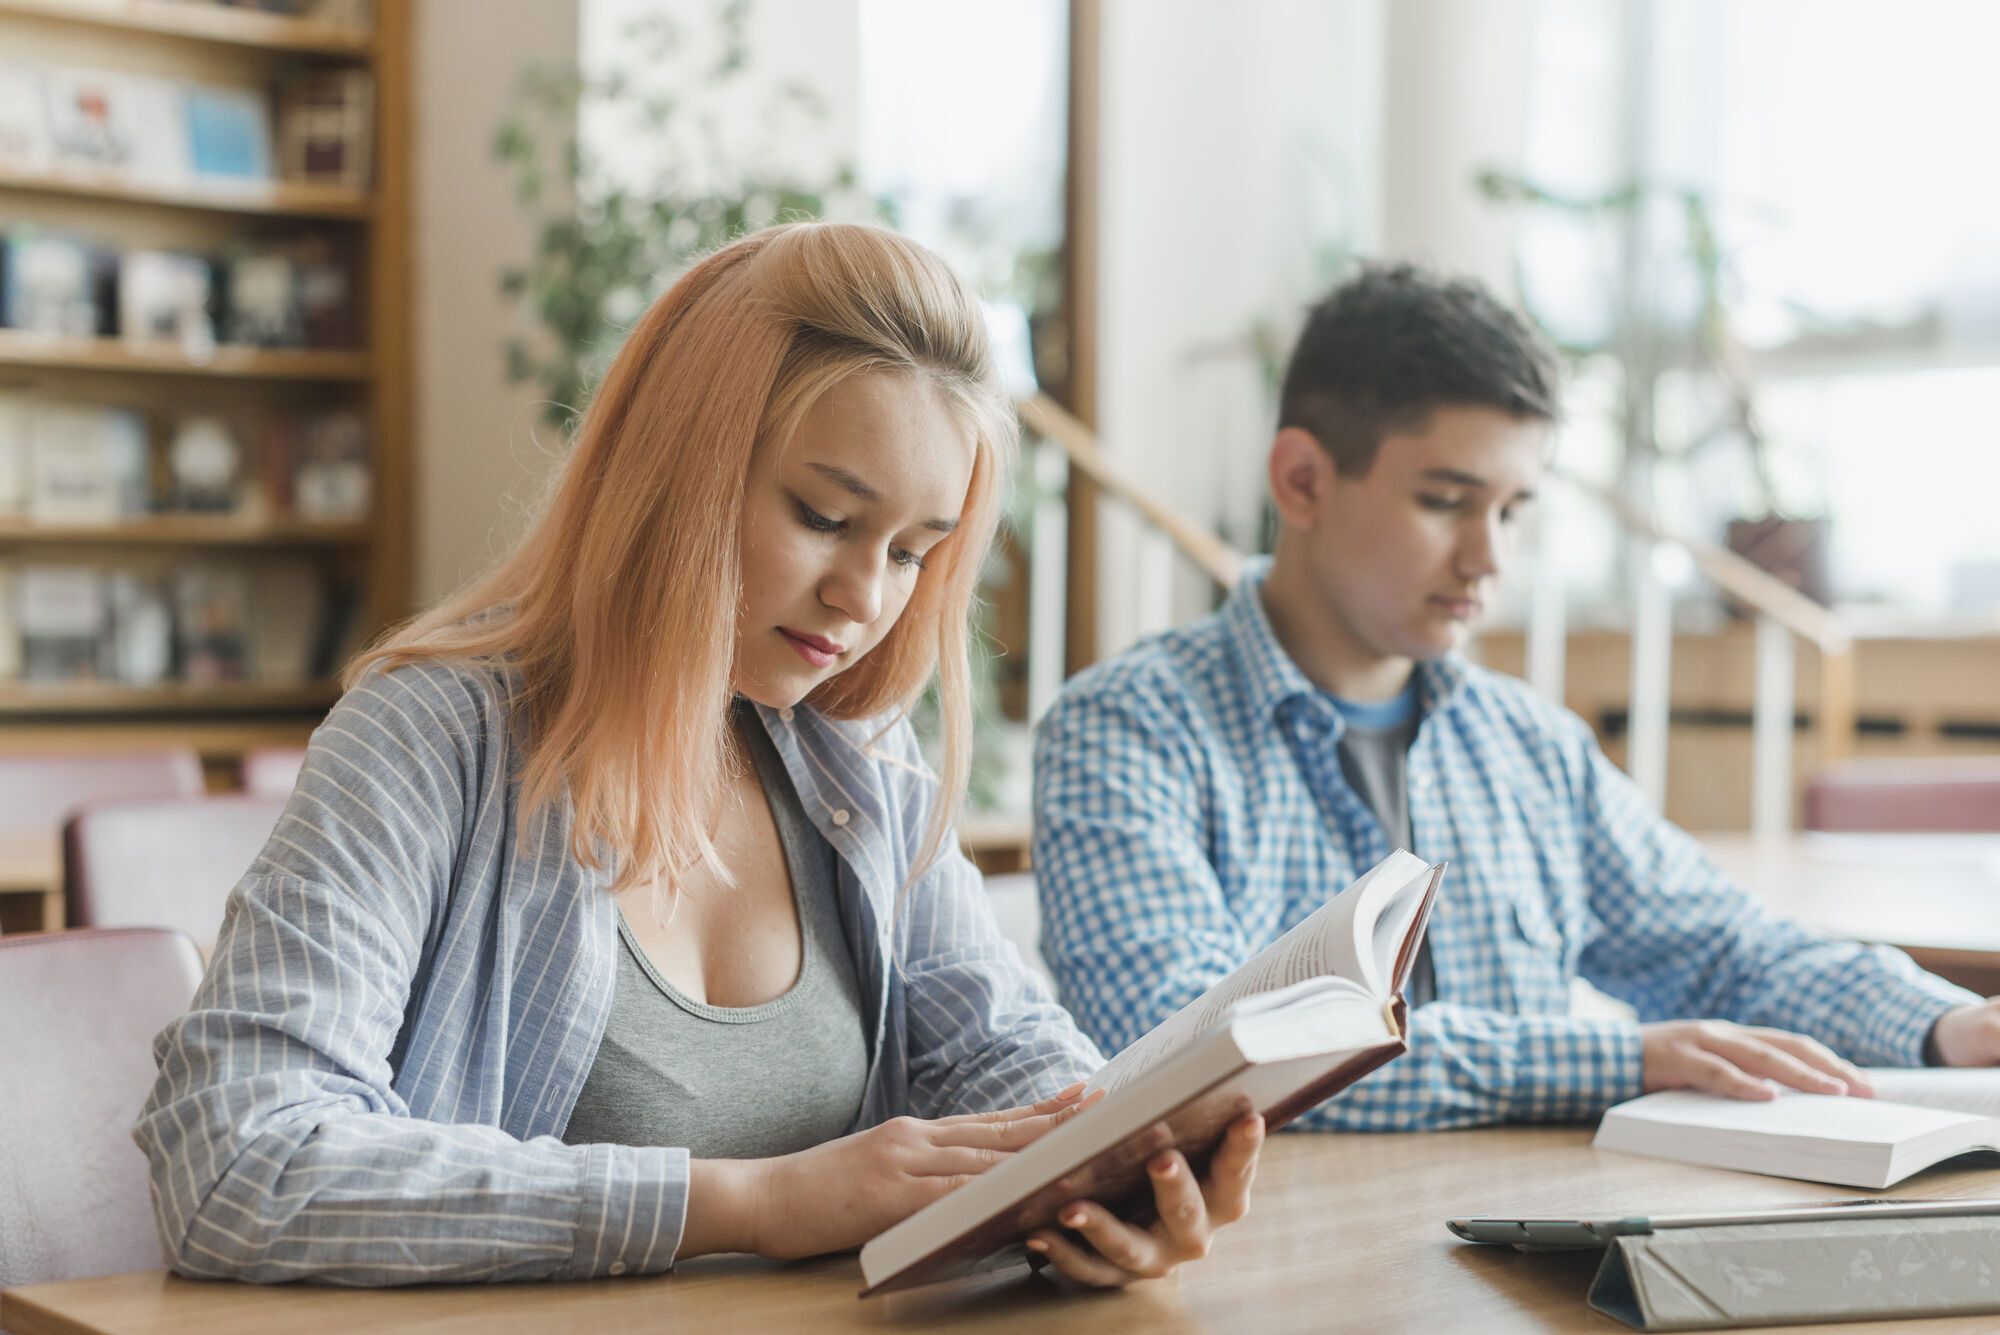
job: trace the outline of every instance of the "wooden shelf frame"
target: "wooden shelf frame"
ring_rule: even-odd
[[[192,177],[181,183],[147,182],[113,172],[56,168],[32,170],[0,164],[0,190],[121,203],[262,217],[298,218],[331,221],[366,221],[373,215],[373,198],[363,191],[312,183]]]
[[[88,27],[126,31],[232,47],[363,60],[372,60],[376,51],[376,33],[372,29],[184,0],[0,0],[0,15],[24,17]]]
[[[146,342],[116,338],[79,338],[0,329],[0,366],[61,371],[133,373],[271,380],[366,382],[373,376],[373,357],[366,350],[266,348],[217,343],[206,357],[193,357],[182,343]]]
[[[0,548],[18,545],[77,546],[274,548],[358,546],[369,542],[374,532],[369,524],[361,521],[331,521],[284,517],[256,520],[221,515],[167,514],[134,517],[104,524],[52,524],[20,519],[0,519]]]

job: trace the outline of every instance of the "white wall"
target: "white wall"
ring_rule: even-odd
[[[496,291],[500,269],[528,254],[532,239],[514,207],[509,177],[492,159],[490,143],[520,68],[528,61],[574,58],[577,28],[576,0],[426,0],[415,7],[413,257],[417,374],[414,430],[415,558],[412,596],[420,607],[435,601],[475,573],[519,534],[521,503],[535,494],[551,460],[535,443],[534,387],[505,383],[501,346],[512,315]]]
[[[1200,0],[1105,0],[1102,25],[1099,425],[1107,450],[1186,513],[1250,542],[1262,492],[1262,460],[1272,427],[1268,395],[1245,337],[1261,321],[1289,331],[1316,286],[1313,246],[1326,241],[1372,249],[1378,228],[1380,0],[1263,0],[1253,5],[1216,5]],[[1158,549],[1142,555],[1129,516],[1107,504],[1102,517],[1099,652],[1114,653],[1142,631],[1205,611],[1210,594],[1204,579],[1179,566],[1171,588],[1140,576],[1166,564]]]
[[[1185,513],[1246,545],[1254,541],[1274,405],[1243,336],[1261,322],[1287,344],[1302,310],[1324,287],[1313,247],[1330,243],[1362,255],[1420,259],[1474,275],[1511,295],[1511,221],[1478,198],[1473,174],[1484,165],[1518,165],[1526,119],[1525,73],[1539,0],[1268,0],[1225,6],[1194,0],[1104,0],[1101,105],[1100,429],[1108,451]],[[1108,502],[1101,515],[1099,652],[1111,654],[1144,632],[1199,615],[1214,596],[1209,585]]]

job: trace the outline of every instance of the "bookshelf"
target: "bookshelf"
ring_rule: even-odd
[[[373,82],[372,169],[367,186],[191,174],[163,177],[43,161],[0,161],[0,217],[128,248],[209,254],[310,236],[351,257],[357,336],[351,346],[272,347],[42,334],[0,326],[0,391],[141,412],[149,423],[154,500],[168,488],[163,424],[191,402],[217,414],[358,413],[366,428],[369,504],[358,517],[321,518],[255,503],[232,513],[151,510],[106,521],[0,515],[0,569],[30,564],[167,571],[189,563],[250,570],[286,563],[346,591],[351,614],[340,642],[349,649],[408,611],[410,538],[410,0],[337,7],[371,11],[368,25],[189,0],[0,0],[0,44],[9,63],[51,69],[83,68],[225,88],[268,88],[302,70],[363,70]],[[302,679],[168,680],[138,685],[98,680],[27,681],[0,674],[0,752],[180,745],[195,748],[218,781],[247,748],[302,742],[338,694],[323,672]],[[262,487],[252,443],[243,458],[247,486]]]

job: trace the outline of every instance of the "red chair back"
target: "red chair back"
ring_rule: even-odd
[[[149,928],[128,928],[0,937],[0,1147],[0,1288],[158,1268],[164,1261],[149,1195],[147,1163],[129,1134],[156,1076],[150,1043],[157,1032],[187,1008],[201,977],[201,961],[193,943],[181,933]]]
[[[1806,794],[1805,826],[1810,830],[1836,832],[1920,833],[2000,833],[2000,757],[1982,757],[1875,758],[1846,761],[1822,771],[1810,781]]]
[[[205,952],[213,946],[228,894],[267,842],[286,804],[285,799],[228,795],[169,801],[116,803],[87,807],[71,820],[65,832],[65,881],[68,918],[73,925],[102,927],[136,925],[176,928],[191,935]]]

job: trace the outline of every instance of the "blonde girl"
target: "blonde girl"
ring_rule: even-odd
[[[949,839],[968,757],[967,617],[979,564],[996,524],[1014,432],[974,299],[933,254],[889,232],[855,225],[795,225],[755,233],[695,266],[645,313],[595,396],[542,516],[511,558],[358,659],[270,842],[231,895],[212,965],[191,1009],[156,1040],[160,1078],[138,1126],[168,1260],[186,1275],[373,1284],[636,1275],[714,1250],[798,1257],[854,1247],[1071,1116],[1099,1055],[995,929],[979,880]],[[1246,1118],[1198,1182],[1177,1153],[1151,1162],[1161,1224],[1137,1228],[1082,1200],[1028,1244],[1080,1282],[1114,1286],[1203,1254],[1215,1227],[1242,1215],[1263,1129]],[[903,715],[934,676],[944,708],[943,775],[922,761]]]

